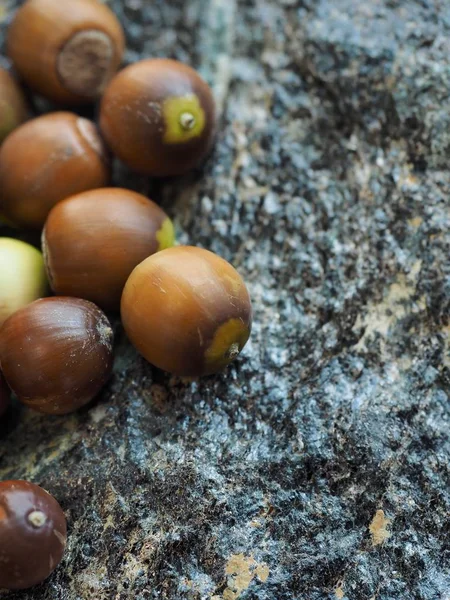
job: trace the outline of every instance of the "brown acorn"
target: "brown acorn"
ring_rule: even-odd
[[[57,103],[76,104],[88,102],[99,97],[110,79],[121,63],[124,47],[124,35],[120,23],[109,8],[97,0],[71,0],[67,2],[59,0],[28,0],[17,12],[9,28],[7,40],[7,51],[17,70],[28,85],[36,92]]]
[[[152,364],[173,374],[184,376],[196,376],[210,374],[221,370],[237,357],[249,338],[252,319],[252,310],[248,291],[241,277],[228,262],[211,252],[199,248],[178,246],[159,252],[148,258],[135,268],[125,286],[121,304],[121,315],[124,328],[130,340],[140,353]]]
[[[124,286],[133,269],[151,254],[174,245],[174,231],[172,222],[161,208],[146,197],[126,189],[104,188],[82,193],[71,197],[57,204],[49,214],[42,237],[42,244],[48,277],[54,292],[59,295],[69,295],[90,300],[105,309],[118,310]]]
[[[113,334],[108,320],[102,311],[92,303],[84,300],[66,297],[53,297],[36,301],[21,309],[8,318],[0,329],[0,364],[6,381],[20,401],[37,411],[48,414],[63,414],[71,412],[89,402],[99,392],[111,373],[113,356]]]
[[[211,148],[215,125],[215,105],[211,89],[195,70],[184,64],[170,59],[149,59],[134,63],[117,74],[108,86],[102,99],[100,117],[100,127],[111,149],[123,162],[136,171],[156,177],[182,174],[201,163]]]
[[[0,149],[0,213],[14,224],[25,227],[38,228],[43,226],[49,211],[55,204],[71,195],[87,190],[105,186],[109,180],[109,169],[107,152],[96,127],[91,121],[69,112],[57,112],[38,117],[22,125],[7,137]]]
[[[9,134],[29,117],[29,110],[27,102],[23,93],[20,87],[14,78],[5,70],[0,67],[0,145]]]
[[[55,498],[42,488],[29,482],[20,480],[0,481],[0,554],[1,558],[0,579],[0,588],[15,590],[25,589],[40,583],[48,577],[61,561],[66,545],[67,528],[64,513]]]

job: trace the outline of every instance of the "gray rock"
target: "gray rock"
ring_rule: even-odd
[[[244,355],[224,374],[192,382],[176,380],[153,369],[134,353],[117,323],[117,360],[113,379],[93,405],[67,418],[45,418],[16,407],[2,427],[0,478],[29,478],[54,493],[67,513],[70,538],[64,562],[46,583],[26,593],[4,595],[9,600],[153,599],[294,600],[444,600],[450,597],[449,520],[450,500],[449,373],[449,156],[450,8],[446,2],[410,0],[198,0],[112,0],[128,36],[127,62],[148,55],[170,55],[199,67],[213,86],[223,113],[216,149],[203,169],[174,183],[149,182],[118,167],[114,180],[150,195],[173,214],[181,241],[208,247],[233,262],[248,282],[255,308],[255,328]]]

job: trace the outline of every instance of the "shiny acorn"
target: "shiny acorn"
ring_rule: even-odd
[[[59,0],[28,0],[17,12],[9,28],[7,39],[7,51],[16,69],[25,81],[34,91],[55,102],[70,105],[80,104],[92,101],[101,95],[106,85],[120,65],[124,49],[124,35],[121,25],[111,10],[98,0],[73,0],[66,2]]]
[[[48,290],[46,274],[42,254],[34,247],[22,241],[10,238],[0,238],[0,326],[12,314],[21,308],[46,295]]]
[[[212,145],[215,126],[215,105],[211,89],[195,70],[184,64],[170,59],[148,59],[134,63],[118,73],[109,84],[102,99],[100,115],[100,127],[110,148],[123,162],[136,171],[156,177],[180,175],[200,164],[208,153]]]
[[[9,134],[17,127],[28,119],[29,115],[29,108],[23,92],[19,85],[9,72],[0,67],[0,145]]]
[[[20,401],[39,412],[49,414],[63,414],[71,412],[86,404],[96,396],[111,374],[113,358],[113,333],[108,320],[102,311],[92,303],[84,300],[66,297],[53,297],[36,301],[15,313],[0,327],[0,363],[5,379]]]
[[[171,221],[160,207],[140,194],[124,189],[104,188],[75,195],[57,204],[49,214],[42,236],[42,244],[49,281],[56,294],[74,296],[90,300],[106,310],[119,310],[121,295],[125,284],[133,269],[148,256],[174,244],[174,229]]]
[[[10,391],[7,385],[1,372],[0,373],[0,417],[3,415],[8,407],[10,399]]]
[[[0,148],[0,212],[8,221],[19,226],[30,228],[38,228],[43,226],[49,211],[55,204],[71,195],[87,190],[106,186],[109,180],[109,167],[106,149],[95,125],[90,121],[69,112],[57,112],[38,117],[22,125],[11,134]]]
[[[124,328],[132,344],[150,363],[168,372],[182,376],[200,376],[220,371],[238,356],[248,339],[251,331],[252,311],[250,299],[246,286],[238,273],[228,262],[211,252],[196,247],[180,246],[162,251],[148,258],[135,268],[125,286],[121,304],[121,315]]]
[[[0,589],[19,590],[29,588],[44,581],[54,570],[61,561],[66,545],[67,528],[64,513],[55,498],[39,486],[23,480],[0,481]]]

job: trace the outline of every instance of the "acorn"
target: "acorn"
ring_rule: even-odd
[[[22,241],[9,238],[0,238],[0,325],[13,313],[37,299],[47,295],[47,279],[42,254],[34,247]]]
[[[1,372],[0,373],[0,418],[4,414],[8,407],[10,399],[10,391],[7,385]]]
[[[17,12],[10,26],[7,39],[7,52],[24,81],[36,92],[57,103],[75,105],[93,101],[101,95],[105,87],[121,63],[125,42],[122,27],[112,11],[98,0],[72,0],[66,3],[59,0],[28,0]]]
[[[0,364],[6,381],[20,401],[39,412],[49,414],[66,414],[84,405],[96,396],[106,382],[111,372],[113,359],[113,333],[108,320],[100,309],[88,301],[66,297],[53,297],[36,301],[10,316],[0,329]]]
[[[67,527],[64,513],[55,498],[42,488],[30,482],[20,480],[0,481],[0,555],[1,559],[0,578],[0,588],[15,590],[26,589],[44,581],[54,570],[61,561],[66,545]]]
[[[68,112],[57,112],[38,117],[22,125],[11,134],[0,148],[0,213],[16,225],[29,228],[39,228],[43,226],[49,211],[55,204],[71,195],[87,190],[106,186],[109,180],[109,168],[107,152],[96,127],[91,121]]]
[[[103,188],[75,195],[57,204],[49,214],[42,236],[42,244],[49,281],[56,294],[74,296],[90,300],[105,309],[119,310],[121,295],[125,284],[133,269],[151,254],[174,245],[174,231],[172,222],[160,207],[140,194],[125,189]]]
[[[214,373],[222,369],[238,356],[248,339],[251,331],[252,313],[250,298],[244,282],[238,273],[228,262],[211,252],[196,247],[180,246],[161,251],[148,258],[135,268],[125,286],[121,303],[121,315],[124,328],[132,344],[149,362],[159,368],[179,376],[196,376]]]
[[[0,67],[0,145],[9,134],[17,127],[28,119],[29,115],[29,110],[27,102],[23,93],[19,85],[9,72]]]
[[[136,171],[156,177],[180,175],[188,171],[202,162],[212,146],[215,124],[215,105],[211,89],[195,70],[184,64],[170,59],[150,59],[137,62],[120,71],[109,84],[102,99],[100,115],[100,127],[112,151],[127,165]]]

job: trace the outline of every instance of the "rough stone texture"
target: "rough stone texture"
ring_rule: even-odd
[[[128,33],[128,61],[147,55],[170,55],[198,66],[212,83],[224,111],[215,152],[203,170],[177,182],[151,183],[118,167],[114,180],[153,195],[175,218],[180,240],[205,246],[231,260],[248,281],[255,307],[255,329],[243,357],[221,376],[193,382],[174,380],[150,367],[134,353],[117,324],[117,358],[114,378],[95,404],[71,417],[47,419],[16,407],[2,427],[0,478],[24,477],[44,486],[59,499],[69,519],[69,545],[63,564],[45,584],[27,593],[5,595],[8,600],[152,599],[297,600],[446,600],[450,599],[449,494],[449,298],[450,5],[438,0],[236,0],[125,0],[111,1]]]

